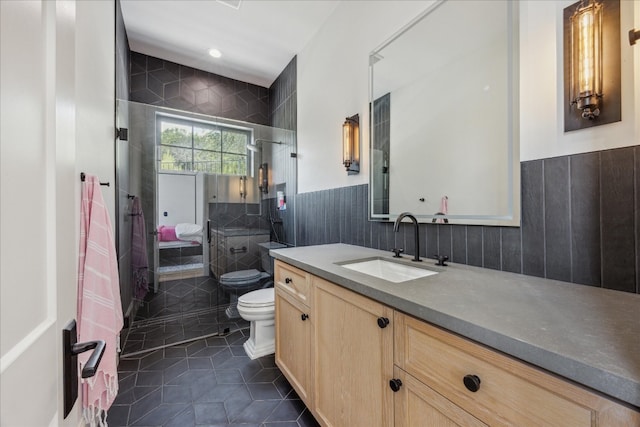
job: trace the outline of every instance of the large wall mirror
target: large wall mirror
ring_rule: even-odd
[[[484,1],[437,1],[370,54],[370,101],[371,105],[370,154],[370,219],[375,220],[394,220],[400,212],[410,211],[422,222],[446,222],[451,223],[520,226],[520,189],[518,89],[518,19],[517,2],[488,0]]]

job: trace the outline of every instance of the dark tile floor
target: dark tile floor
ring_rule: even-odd
[[[131,325],[123,334],[123,355],[145,351],[162,346],[173,345],[184,341],[221,333],[227,328],[232,331],[249,325],[240,318],[229,319],[225,314],[224,310],[229,304],[230,296],[220,288],[218,282],[215,278],[207,276],[161,282],[157,293],[150,291],[137,309],[135,319]]]
[[[220,289],[215,278],[207,276],[160,282],[156,294],[150,289],[136,313],[136,321],[147,320],[212,308],[229,302],[229,295]]]
[[[107,421],[110,426],[168,427],[173,426],[186,427],[190,426],[297,427],[319,426],[275,364],[273,355],[254,360],[247,357],[242,346],[248,335],[248,329],[242,329],[224,337],[220,336],[203,339],[186,344],[169,347],[141,355],[122,359],[119,365],[119,395],[109,411]]]

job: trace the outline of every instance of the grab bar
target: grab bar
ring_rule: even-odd
[[[248,247],[244,246],[240,248],[233,248],[233,247],[229,249],[232,254],[241,253],[245,253],[247,252],[247,248]]]

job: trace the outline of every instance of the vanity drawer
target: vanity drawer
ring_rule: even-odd
[[[395,364],[467,411],[490,425],[596,426],[597,414],[590,403],[595,403],[586,391],[514,359],[503,355],[426,323],[396,312],[395,323]],[[473,375],[480,381],[477,391],[473,392],[466,387],[464,381],[466,375],[474,390]]]
[[[275,282],[279,288],[283,289],[298,298],[302,302],[307,305],[309,305],[309,297],[310,275],[304,271],[278,260],[276,260],[274,274]]]

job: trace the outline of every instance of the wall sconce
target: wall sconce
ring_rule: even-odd
[[[603,9],[602,4],[592,0],[585,5],[580,4],[570,18],[571,28],[571,104],[581,110],[582,118],[592,120],[600,114],[599,105],[599,100],[602,96],[602,15]]]
[[[239,187],[240,197],[242,198],[246,198],[247,194],[247,190],[246,185],[247,177],[245,176],[240,176],[239,179]]]
[[[264,163],[259,166],[258,174],[259,182],[259,190],[263,193],[267,194],[268,192],[268,163]]]
[[[354,175],[359,173],[360,151],[359,119],[359,115],[357,114],[351,117],[347,117],[343,125],[343,163],[349,175]]]
[[[565,108],[565,131],[573,130],[612,122],[620,120],[620,0],[582,0],[564,9],[564,64],[565,100],[568,104]]]

